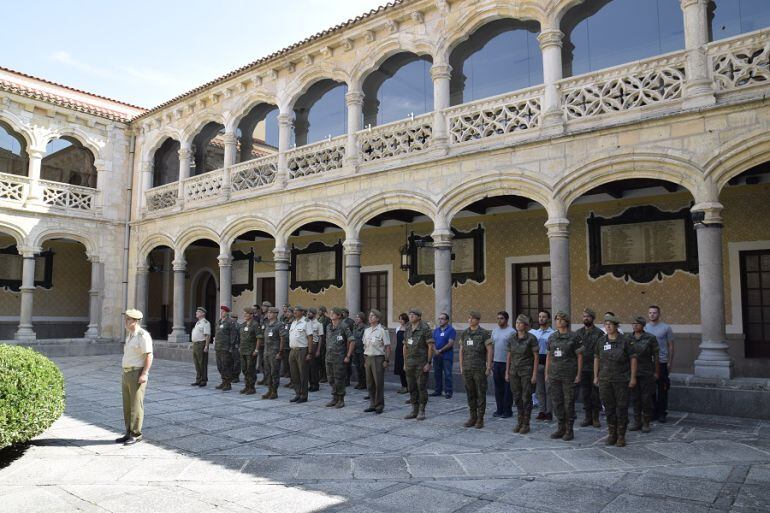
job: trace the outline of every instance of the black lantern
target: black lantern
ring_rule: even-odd
[[[399,249],[400,255],[400,267],[402,271],[409,271],[412,266],[412,261],[411,254],[409,250],[409,245],[405,244]]]

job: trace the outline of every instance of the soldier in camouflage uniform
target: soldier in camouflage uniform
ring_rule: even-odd
[[[254,317],[254,308],[248,307],[244,309],[244,321],[239,330],[240,340],[239,355],[244,375],[245,383],[244,388],[239,392],[242,394],[252,395],[256,393],[255,387],[256,381],[256,365],[259,341],[263,338],[262,326],[257,321]]]
[[[343,315],[341,320],[342,324],[352,332],[353,332],[355,322],[350,317],[350,313],[347,308],[343,307],[342,309]],[[353,362],[352,356],[350,360],[346,366],[346,386],[350,386],[351,382]]]
[[[237,333],[237,324],[229,317],[230,308],[223,304],[220,308],[220,319],[215,336],[215,347],[217,368],[220,373],[222,381],[216,388],[225,391],[231,390],[233,363],[232,352],[232,348],[236,341]]]
[[[326,351],[325,335],[327,327],[330,322],[330,320],[327,314],[327,309],[324,305],[318,306],[318,315],[317,320],[322,326],[321,332],[322,333],[319,339],[319,343],[316,347],[316,357],[319,363],[319,382],[324,383],[328,382],[326,371],[325,359]]]
[[[551,395],[554,412],[559,425],[556,431],[551,434],[551,438],[556,439],[561,438],[566,441],[574,439],[575,401],[575,385],[580,383],[583,360],[583,351],[581,339],[575,332],[570,331],[570,316],[561,310],[555,316],[557,330],[549,338],[545,369],[546,380],[549,384],[548,394]]]
[[[583,312],[582,320],[584,326],[577,330],[577,334],[580,336],[583,346],[583,360],[585,363],[582,370],[580,387],[585,417],[579,426],[583,427],[592,426],[596,428],[601,428],[600,417],[601,404],[598,387],[593,384],[593,361],[596,344],[600,338],[604,335],[603,331],[594,324],[596,316],[596,314],[591,308],[586,308]]]
[[[276,399],[280,376],[280,365],[283,351],[281,350],[285,347],[288,334],[284,329],[284,324],[278,320],[278,308],[269,306],[262,330],[264,335],[263,341],[260,345],[260,349],[263,359],[264,372],[266,384],[268,388],[267,392],[260,397],[263,399]]]
[[[637,356],[637,386],[631,389],[630,394],[634,412],[634,425],[628,429],[635,432],[640,429],[644,433],[650,433],[650,423],[652,416],[656,383],[660,374],[659,347],[657,337],[645,331],[646,319],[642,316],[634,318],[633,332],[630,338],[630,342]]]
[[[412,406],[412,411],[403,418],[425,420],[425,408],[428,400],[427,385],[428,375],[431,368],[434,349],[434,341],[431,328],[427,323],[421,320],[422,310],[413,307],[409,312],[409,322],[405,329],[403,349],[404,359],[404,368],[410,397],[409,401]]]
[[[628,419],[629,388],[636,387],[637,356],[626,335],[618,333],[619,320],[613,315],[609,314],[604,316],[604,325],[607,332],[600,340],[597,346],[594,359],[594,383],[599,387],[601,399],[605,406],[608,429],[607,445],[626,446],[625,437]]]
[[[355,340],[350,330],[342,321],[343,309],[336,307],[331,311],[331,322],[327,325],[326,338],[326,362],[327,376],[332,392],[332,399],[324,406],[329,407],[341,408],[345,406],[344,402],[347,372],[347,367],[350,361],[354,348]]]
[[[268,301],[263,301],[260,308],[255,304],[255,310],[259,314],[254,318],[263,328],[267,320],[267,310],[273,305]],[[258,350],[256,368],[258,373],[262,373],[262,378],[255,384],[260,385],[266,385],[266,380],[264,372],[263,357],[263,353]]]
[[[240,348],[239,350],[240,342],[240,329],[242,324],[238,322],[238,315],[232,315],[232,319],[236,326],[236,338],[234,343],[231,348],[233,366],[231,374],[231,383],[239,383],[239,379],[241,372]]]
[[[284,329],[288,332],[290,325],[294,319],[293,312],[293,308],[287,303],[282,304],[282,311],[278,318],[278,320],[284,325]],[[280,376],[286,378],[286,377],[291,378],[290,373],[288,355],[289,349],[288,340],[282,350],[281,359]],[[293,387],[290,381],[289,384],[285,385],[288,389]]]
[[[507,355],[505,379],[509,382],[513,397],[518,413],[518,419],[517,426],[512,430],[516,433],[527,434],[530,430],[530,421],[532,406],[532,392],[537,380],[537,363],[539,359],[539,344],[537,338],[529,332],[531,320],[528,316],[523,314],[518,316],[515,323],[516,333],[508,338],[508,343],[506,349]]]
[[[469,326],[459,335],[460,352],[459,356],[460,370],[465,384],[469,414],[469,420],[465,422],[464,427],[484,428],[484,418],[486,407],[487,377],[491,374],[493,354],[491,332],[479,326],[480,316],[479,311],[470,311],[469,316]]]
[[[354,388],[359,390],[367,388],[366,383],[364,349],[363,337],[367,326],[365,323],[365,315],[362,311],[355,315],[355,319],[352,331],[355,341],[355,347],[353,357],[353,368],[355,366],[358,382]]]

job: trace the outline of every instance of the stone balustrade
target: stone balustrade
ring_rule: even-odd
[[[770,80],[770,30],[761,30],[723,41],[711,43],[707,48],[714,80],[715,88],[718,93],[733,91],[759,85],[767,85]]]
[[[244,193],[272,184],[275,180],[278,167],[278,156],[275,154],[254,159],[231,166],[228,170],[230,174],[231,191],[235,196],[239,193]]]
[[[172,208],[177,205],[179,188],[177,183],[174,182],[150,189],[145,194],[146,209],[147,213],[152,213]]]
[[[316,174],[324,173],[342,168],[346,150],[345,145],[347,136],[343,135],[335,138],[289,150],[287,153],[287,164],[289,175],[289,179],[295,179]]]
[[[0,173],[0,206],[14,206],[18,208],[23,208],[27,205],[37,205],[45,207],[52,207],[80,213],[87,212],[93,212],[97,209],[99,192],[97,189],[44,180],[33,181],[29,177],[4,173]]]
[[[356,134],[357,142],[362,162],[368,162],[411,154],[426,150],[431,146],[433,114],[426,114],[421,116],[365,129]]]
[[[0,173],[0,202],[23,202],[26,196],[29,182],[29,178],[25,176],[14,175],[12,174]]]
[[[184,199],[185,203],[211,199],[221,195],[223,191],[224,169],[218,169],[188,178],[183,181]]]

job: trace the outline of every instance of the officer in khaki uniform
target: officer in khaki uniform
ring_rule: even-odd
[[[460,351],[459,357],[460,369],[465,384],[469,414],[469,420],[465,422],[464,427],[484,428],[484,419],[486,407],[487,377],[491,374],[493,354],[491,332],[479,326],[480,313],[474,310],[469,312],[469,327],[462,332],[459,337]]]
[[[153,347],[152,340],[148,332],[140,326],[139,322],[143,317],[142,312],[134,309],[129,309],[125,313],[126,336],[122,361],[122,401],[125,427],[126,431],[125,435],[115,440],[116,442],[131,445],[141,440],[144,411],[143,404],[149,372],[153,361]]]
[[[596,314],[591,308],[586,308],[583,312],[583,327],[577,330],[577,334],[581,338],[583,346],[583,359],[585,363],[583,367],[580,386],[585,416],[580,425],[582,427],[592,426],[596,428],[601,428],[600,417],[601,404],[598,387],[593,384],[593,371],[592,364],[596,345],[599,339],[604,335],[603,331],[594,324],[596,316]]]
[[[630,394],[634,412],[634,423],[628,430],[633,431],[640,430],[644,433],[650,433],[650,422],[652,417],[657,378],[660,374],[659,351],[658,338],[644,330],[646,322],[645,317],[639,316],[634,319],[633,332],[630,336],[630,342],[637,356],[637,386],[631,389]]]
[[[196,381],[190,384],[193,386],[206,386],[208,379],[208,353],[211,340],[211,325],[205,317],[208,311],[203,307],[196,308],[196,323],[192,330],[191,337],[193,357],[196,373]]]
[[[331,322],[327,325],[326,336],[326,362],[327,376],[332,393],[332,398],[325,407],[341,408],[345,406],[344,400],[348,365],[350,361],[354,350],[355,340],[351,331],[342,321],[343,309],[334,306],[331,312]]]
[[[425,408],[428,400],[427,385],[428,376],[431,368],[435,342],[429,325],[421,319],[422,311],[417,308],[411,308],[409,312],[409,322],[405,329],[403,349],[404,361],[404,367],[410,398],[408,402],[412,405],[412,411],[403,418],[410,419],[425,420]]]
[[[233,364],[232,349],[236,341],[238,334],[237,324],[229,317],[230,308],[223,304],[220,308],[220,319],[215,336],[215,347],[217,368],[220,373],[222,381],[216,388],[225,391],[231,390]]]
[[[248,307],[244,309],[244,323],[240,326],[239,335],[240,340],[239,355],[241,363],[241,368],[244,374],[245,386],[240,392],[242,394],[252,395],[256,393],[255,387],[256,383],[256,366],[259,342],[263,337],[263,331],[261,326],[254,317],[254,308]]]
[[[516,404],[518,414],[517,423],[513,430],[516,433],[527,434],[530,430],[530,421],[532,406],[532,394],[533,388],[537,381],[537,363],[539,359],[539,344],[537,338],[529,332],[531,320],[527,315],[522,314],[517,317],[515,324],[516,333],[509,337],[506,349],[507,353],[505,378],[510,384],[514,404]]]
[[[265,380],[268,391],[260,397],[263,399],[276,399],[280,376],[280,365],[287,334],[283,328],[284,325],[278,319],[279,310],[275,307],[269,307],[262,328],[263,334],[263,338],[259,345],[259,350],[262,355]]]
[[[619,320],[613,315],[609,314],[604,316],[604,325],[607,332],[599,341],[594,358],[594,383],[599,387],[601,399],[605,407],[608,429],[607,445],[626,446],[625,437],[628,419],[629,388],[636,387],[637,356],[627,336],[618,332]]]
[[[580,383],[583,361],[583,351],[582,342],[577,333],[570,331],[570,316],[565,312],[559,311],[555,316],[557,330],[549,338],[545,369],[546,380],[549,384],[548,394],[552,397],[554,412],[559,424],[557,430],[550,435],[553,439],[561,438],[566,441],[574,440],[575,400],[575,385]]]

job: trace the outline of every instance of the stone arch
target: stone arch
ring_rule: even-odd
[[[291,83],[287,84],[284,89],[286,93],[279,103],[279,108],[282,113],[291,111],[298,99],[310,89],[314,84],[323,80],[332,80],[350,86],[352,82],[349,72],[338,67],[322,66],[312,66],[298,75]]]
[[[368,198],[353,206],[348,216],[348,225],[352,232],[359,233],[367,221],[373,217],[390,211],[399,209],[415,211],[430,217],[433,222],[437,216],[437,206],[434,201],[424,195],[409,191],[402,190],[384,193],[373,198]]]
[[[186,301],[185,312],[192,312],[198,305],[196,301],[196,294],[201,284],[202,279],[208,280],[209,278],[213,278],[218,291],[220,287],[220,278],[218,270],[215,270],[208,266],[202,266],[191,276],[190,281],[189,292],[186,296]],[[214,316],[218,315],[217,311],[212,313]]]
[[[213,122],[225,126],[225,121],[224,117],[221,113],[209,110],[206,110],[188,122],[186,126],[181,131],[181,138],[180,142],[183,146],[191,144],[194,137],[208,124]]]
[[[290,237],[292,233],[305,224],[317,221],[325,221],[333,224],[346,231],[348,227],[347,219],[344,214],[334,206],[321,204],[314,204],[291,211],[276,228],[276,241],[286,241]]]
[[[255,107],[261,104],[265,104],[278,106],[278,99],[273,95],[267,94],[261,91],[257,91],[249,95],[242,97],[229,109],[227,115],[223,116],[225,128],[227,132],[234,132],[244,117]]]
[[[636,153],[606,156],[592,161],[566,173],[554,186],[554,197],[563,201],[566,209],[578,198],[595,187],[603,184],[626,179],[644,178],[668,181],[684,187],[691,193],[697,204],[705,193],[705,180],[698,167],[688,159],[678,156],[650,152],[648,153]]]
[[[212,229],[205,226],[194,226],[183,231],[180,235],[176,237],[174,249],[175,251],[175,258],[184,255],[185,250],[195,241],[199,239],[205,239],[220,244],[220,236]]]
[[[476,201],[489,197],[508,195],[523,196],[540,204],[550,210],[552,202],[549,185],[535,176],[531,176],[518,170],[516,174],[509,172],[500,172],[473,178],[457,186],[445,194],[439,203],[439,212],[449,225],[457,213],[467,206]]]
[[[150,236],[141,242],[138,246],[138,251],[137,258],[138,262],[145,262],[151,251],[157,247],[164,246],[174,249],[174,243],[172,237],[164,233],[158,233]]]
[[[24,138],[28,148],[33,147],[35,142],[35,138],[33,134],[22,119],[11,112],[0,109],[0,120],[6,124],[15,132]]]
[[[89,259],[95,257],[101,260],[101,256],[98,250],[99,244],[91,238],[81,233],[58,228],[44,229],[37,233],[31,233],[29,238],[33,241],[32,246],[35,251],[39,251],[45,241],[55,238],[62,238],[72,240],[80,243],[85,247],[86,254]],[[87,230],[83,230],[84,233],[94,233]]]
[[[251,231],[263,231],[275,237],[276,227],[269,220],[256,216],[250,216],[245,218],[240,218],[229,224],[222,232],[220,238],[222,247],[227,248],[232,245],[233,242],[238,235]]]
[[[66,127],[58,128],[47,133],[47,139],[44,144],[46,144],[57,138],[68,137],[77,140],[82,146],[90,151],[95,159],[100,159],[104,158],[101,154],[105,141],[96,141],[90,136],[78,127],[74,126],[70,126]]]
[[[770,160],[770,134],[765,130],[761,130],[749,135],[741,135],[738,142],[731,141],[715,151],[712,156],[704,165],[704,173],[706,178],[714,182],[717,195],[721,192],[729,180],[754,167]]]
[[[27,236],[21,228],[14,226],[9,223],[4,222],[0,220],[0,233],[5,234],[10,236],[14,239],[16,243],[17,249],[21,251],[25,245],[24,243],[27,237]]]
[[[153,161],[155,153],[168,138],[172,139],[181,143],[183,139],[181,131],[175,128],[169,127],[164,127],[161,131],[153,135],[149,142],[143,145],[142,156],[142,160],[148,160]]]
[[[419,56],[429,56],[433,58],[436,49],[434,43],[426,39],[405,37],[404,39],[389,39],[382,42],[367,52],[366,57],[356,63],[350,74],[351,80],[349,84],[350,90],[359,89],[368,75],[380,68],[381,65],[391,57],[400,53],[413,53]]]

